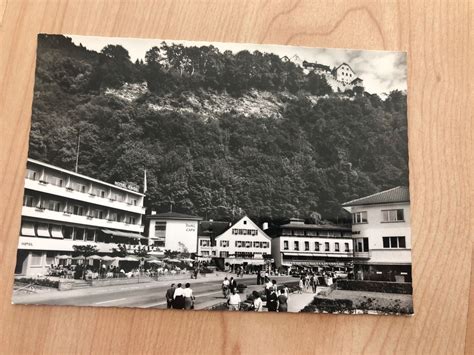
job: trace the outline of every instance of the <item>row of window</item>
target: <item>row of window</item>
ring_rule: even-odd
[[[255,236],[258,234],[258,230],[254,229],[243,229],[233,228],[232,230],[232,234],[235,235],[248,235]]]
[[[26,194],[24,197],[24,206],[31,207],[35,207],[42,210],[46,209],[57,212],[62,212],[66,214],[72,214],[80,216],[86,216],[90,218],[106,219],[110,221],[122,222],[128,224],[137,224],[137,217],[112,211],[105,212],[104,210],[93,208],[88,209],[82,205],[74,204],[64,204],[60,201],[54,200],[47,200],[39,198],[39,199],[34,196]]]
[[[283,229],[282,234],[285,235],[297,236],[314,237],[318,236],[321,237],[345,237],[345,236],[349,237],[351,236],[351,232],[337,231],[328,231],[314,230],[292,229]]]
[[[68,226],[64,226],[52,224],[27,222],[22,222],[20,234],[21,236],[30,237],[52,238],[59,239],[67,239],[77,241],[84,241],[108,243],[118,243],[120,242],[130,244],[138,244],[137,240],[133,238],[129,238],[113,236],[104,233],[100,230],[87,228]]]
[[[249,241],[235,241],[235,247],[240,248],[251,248],[252,246],[255,248],[268,248],[270,247],[270,243],[269,242]]]
[[[382,237],[383,244],[383,248],[406,248],[406,237],[402,236],[388,236],[386,237]],[[354,240],[354,252],[369,252],[369,242],[368,238],[358,238]]]
[[[301,250],[300,249],[300,242],[298,241],[294,241],[293,244],[293,249],[291,250],[297,251]],[[314,245],[314,251],[321,251],[321,244],[323,243],[318,242],[314,242],[313,247]],[[304,245],[304,251],[310,251],[310,242],[305,240]],[[329,252],[327,251],[331,251],[330,244],[329,242],[324,242],[324,251]],[[340,252],[340,244],[339,242],[335,242],[333,251],[338,252]],[[346,242],[345,244],[344,242],[344,252],[350,252],[350,243]],[[286,241],[283,241],[283,249],[285,250],[289,250],[289,241],[284,240]]]
[[[68,189],[77,191],[83,193],[87,193],[93,196],[99,196],[102,198],[107,198],[112,201],[125,202],[131,205],[137,206],[138,200],[134,198],[127,199],[126,194],[117,191],[111,190],[108,192],[93,185],[89,185],[89,187],[81,183],[74,181],[70,181],[66,187],[66,183],[62,177],[56,176],[49,174],[43,174],[44,176],[42,179],[40,172],[28,168],[26,172],[26,178],[32,180],[39,181],[45,184],[49,183],[56,186],[61,187],[65,187]]]
[[[404,220],[404,210],[402,209],[393,209],[391,210],[382,210],[382,222],[386,223],[393,222],[403,222]],[[367,212],[368,211],[362,211],[360,212],[352,213],[352,222],[353,224],[357,224],[368,223]]]

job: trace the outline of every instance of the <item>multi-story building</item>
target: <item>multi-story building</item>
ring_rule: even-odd
[[[179,213],[170,211],[170,212],[156,214],[153,211],[152,214],[147,216],[148,222],[148,236],[150,245],[161,249],[181,252],[196,253],[197,251],[198,222],[203,219],[201,217]]]
[[[410,202],[409,191],[407,187],[396,187],[391,189],[344,203],[343,207],[352,214],[352,232],[354,244],[354,265],[356,278],[361,279],[397,281],[406,281],[411,282],[411,239],[410,216]]]
[[[275,262],[277,268],[285,268],[288,270],[296,267],[323,268],[348,268],[352,266],[352,257],[353,253],[351,229],[347,227],[344,227],[331,224],[307,224],[301,219],[293,218],[286,224],[271,228],[269,233],[272,237],[272,256]]]
[[[128,246],[148,243],[141,234],[143,230],[142,221],[145,211],[143,206],[144,196],[135,186],[123,187],[108,183],[32,159],[28,159],[26,173],[24,199],[15,273],[23,275],[36,275],[45,273],[49,265],[56,263],[58,254],[71,255],[74,245],[95,245],[100,253],[108,253],[120,243]]]
[[[269,259],[271,252],[271,238],[250,219],[249,217],[245,216],[221,234],[215,238],[215,251],[216,257],[223,259],[224,263],[228,265],[232,268],[238,266],[246,268],[251,265],[259,267],[263,266],[268,257]],[[206,247],[201,247],[201,254],[204,252]],[[206,240],[205,237],[200,240]],[[213,251],[211,245],[211,253]]]

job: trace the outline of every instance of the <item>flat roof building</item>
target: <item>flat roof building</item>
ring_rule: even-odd
[[[341,268],[351,267],[353,251],[351,229],[347,227],[339,226],[331,224],[306,224],[303,219],[293,218],[288,223],[278,226],[272,227],[269,232],[272,237],[272,256],[275,261],[275,267],[288,269],[301,267],[312,268],[332,268],[336,267]]]
[[[131,248],[136,245],[149,243],[143,236],[144,194],[136,191],[112,184],[29,158],[27,164],[20,232],[15,273],[21,275],[32,275],[45,274],[50,265],[57,262],[58,255],[71,255],[74,245],[95,245],[100,253],[108,253],[119,244],[124,244]]]
[[[410,199],[408,188],[401,186],[350,201],[343,204],[344,208],[352,214],[352,232],[354,244],[354,265],[355,277],[359,279],[391,281],[406,281],[411,282],[412,278],[411,265],[412,261],[411,254]]]

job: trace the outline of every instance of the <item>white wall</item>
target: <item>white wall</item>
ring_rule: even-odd
[[[367,211],[367,217],[368,223],[358,224],[353,224],[352,228],[353,232],[353,238],[368,238],[369,242],[370,258],[367,263],[407,264],[411,263],[411,252],[412,244],[411,239],[410,216],[410,207],[409,203],[398,203],[396,204],[364,206],[357,206],[351,207],[351,213],[358,212]],[[404,222],[382,222],[382,210],[388,210],[391,209],[404,209]],[[404,236],[406,241],[406,248],[383,248],[383,237],[389,236]],[[354,234],[354,232],[360,232],[360,234]]]
[[[271,254],[271,238],[264,233],[256,224],[247,217],[244,217],[236,223],[225,232],[216,238],[217,247],[218,255],[219,256],[221,251],[227,252],[231,255],[236,253],[234,252],[250,252],[264,254]],[[257,235],[236,235],[232,234],[232,229],[253,229],[257,230]],[[235,241],[242,241],[246,242],[248,241],[252,242],[252,246],[250,248],[244,247],[235,247]],[[258,242],[268,242],[268,248],[253,248],[253,241]],[[221,247],[220,244],[221,241],[229,241],[229,247]]]
[[[169,249],[173,251],[183,251],[180,243],[184,244],[190,253],[197,253],[197,243],[198,221],[170,220],[168,220],[166,226],[166,230],[165,249]]]

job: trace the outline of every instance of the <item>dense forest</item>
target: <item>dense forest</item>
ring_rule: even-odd
[[[36,75],[30,139],[29,156],[70,170],[74,169],[77,146],[80,139],[79,172],[106,181],[127,181],[143,185],[143,170],[147,169],[147,205],[159,211],[166,211],[172,202],[176,210],[215,219],[235,219],[245,214],[257,220],[276,220],[286,217],[312,218],[316,212],[330,221],[347,217],[340,204],[354,198],[408,183],[406,95],[394,90],[384,101],[376,94],[347,92],[343,94],[333,93],[323,77],[311,73],[305,74],[302,68],[273,54],[258,52],[221,52],[213,46],[189,47],[164,42],[148,51],[144,60],[131,61],[127,50],[120,46],[108,45],[99,53],[74,44],[65,36],[39,35]]]

